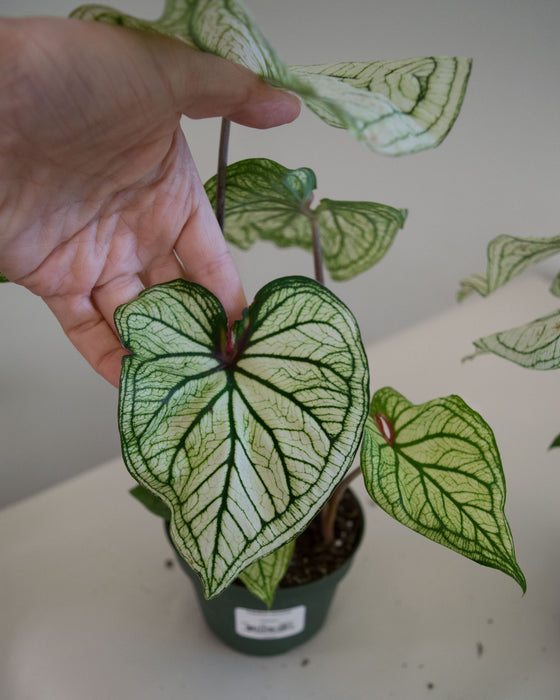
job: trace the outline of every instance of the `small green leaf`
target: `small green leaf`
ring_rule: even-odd
[[[310,168],[289,169],[272,160],[260,158],[239,161],[228,166],[226,175],[227,179],[224,234],[227,240],[243,249],[249,249],[258,239],[274,241],[279,246],[297,245],[310,251],[312,244],[309,207],[316,184],[315,173]],[[211,202],[215,207],[217,184],[217,177],[213,176],[204,186]]]
[[[353,202],[322,199],[316,210],[320,229],[324,263],[334,280],[347,280],[370,268],[382,259],[390,247],[398,230],[404,226],[407,214],[406,209],[396,209],[386,205],[372,202]]]
[[[170,518],[170,511],[168,506],[157,496],[151,491],[140,485],[138,485],[130,489],[129,493],[136,499],[151,513],[169,522]]]
[[[552,442],[550,446],[549,445],[549,449],[557,448],[560,447],[560,433]]]
[[[560,272],[555,278],[552,283],[550,288],[550,292],[555,296],[556,296],[560,297]]]
[[[243,249],[247,249],[258,239],[271,241],[280,246],[298,246],[309,252],[313,247],[312,220],[316,219],[319,226],[324,263],[334,280],[346,280],[370,268],[383,257],[391,245],[398,230],[404,225],[407,211],[372,202],[348,202],[323,199],[313,211],[310,206],[316,181],[313,171],[308,168],[290,170],[276,162],[266,159],[247,159],[230,165],[227,169],[224,234],[227,240]],[[215,175],[204,185],[210,200],[215,206],[217,192],[217,179]]]
[[[260,599],[270,608],[273,602],[275,593],[278,585],[284,576],[292,558],[296,540],[292,540],[267,556],[254,562],[239,575],[240,579],[250,592]]]
[[[2,273],[0,271],[0,283],[9,282],[8,278]]]
[[[512,537],[504,512],[506,489],[500,457],[493,433],[482,417],[455,395],[416,406],[388,386],[375,393],[366,425],[361,456],[361,463],[367,490],[375,502],[394,518],[411,529],[477,562],[500,570],[514,578],[525,592],[525,578],[516,561]]]
[[[132,353],[123,359],[119,400],[119,424],[124,460],[136,481],[160,496],[171,510],[170,533],[178,551],[201,578],[207,597],[216,596],[248,566],[296,537],[318,512],[346,472],[359,446],[368,406],[368,365],[356,322],[347,307],[322,285],[301,276],[274,280],[259,291],[246,316],[229,330],[226,315],[219,301],[205,288],[180,280],[146,289],[138,298],[116,309],[115,322],[123,343]]]
[[[476,292],[482,296],[488,295],[520,274],[529,266],[560,253],[560,236],[545,238],[520,238],[507,235],[500,235],[490,242],[487,249],[488,264],[486,274],[477,273],[461,281],[457,299],[462,300],[472,292]]]
[[[467,360],[481,354],[492,353],[511,361],[523,367],[538,370],[548,370],[560,368],[560,309],[548,315],[523,325],[478,339],[473,343],[477,349],[475,353],[465,358]]]
[[[460,110],[471,68],[471,60],[463,58],[418,58],[395,61],[354,62],[315,66],[289,66],[283,62],[241,4],[235,0],[167,0],[162,18],[154,21],[141,20],[104,6],[88,5],[76,9],[70,16],[163,33],[182,40],[190,46],[216,55],[244,66],[275,86],[295,93],[328,124],[348,130],[375,150],[390,155],[409,153],[437,146],[449,132]]]

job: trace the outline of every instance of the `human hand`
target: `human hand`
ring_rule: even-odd
[[[292,121],[300,111],[296,98],[271,88],[247,70],[209,54],[203,54],[167,37],[75,20],[33,18],[0,22],[0,271],[45,300],[71,341],[96,371],[117,387],[123,350],[115,330],[112,314],[117,306],[134,298],[144,287],[183,276],[208,288],[220,299],[230,319],[239,316],[246,303],[243,290],[179,124],[182,113],[193,118],[223,116],[246,126],[265,128]]]

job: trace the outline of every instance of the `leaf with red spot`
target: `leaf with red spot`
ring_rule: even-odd
[[[506,491],[500,456],[492,430],[478,413],[472,410],[458,395],[437,399],[416,406],[390,387],[378,390],[374,396],[366,424],[361,455],[361,465],[367,490],[375,502],[394,518],[411,529],[481,564],[498,569],[514,578],[525,592],[525,578],[516,560],[512,536],[504,511]]]

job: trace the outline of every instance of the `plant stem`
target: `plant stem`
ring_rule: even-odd
[[[226,180],[229,140],[230,126],[231,122],[227,119],[223,118],[221,124],[219,149],[218,160],[217,183],[216,202],[216,216],[222,232],[224,228],[225,199],[226,191]]]
[[[322,259],[322,252],[320,234],[320,228],[318,219],[316,215],[312,214],[310,218],[312,229],[313,252],[314,262],[315,280],[324,286],[324,275]]]
[[[323,539],[326,544],[331,544],[334,540],[334,529],[337,512],[341,500],[350,483],[361,474],[361,467],[356,467],[345,476],[321,511],[321,530]]]

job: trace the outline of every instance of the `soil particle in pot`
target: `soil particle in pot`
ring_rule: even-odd
[[[481,658],[484,652],[484,647],[482,643],[483,642],[477,642],[476,648],[477,650],[477,656]]]
[[[353,553],[359,540],[363,526],[361,512],[357,499],[348,489],[340,502],[335,523],[335,538],[332,544],[326,545],[322,538],[319,515],[314,519],[309,526],[297,539],[292,560],[285,575],[280,584],[284,588],[308,583],[317,580],[334,571],[344,564]]]

